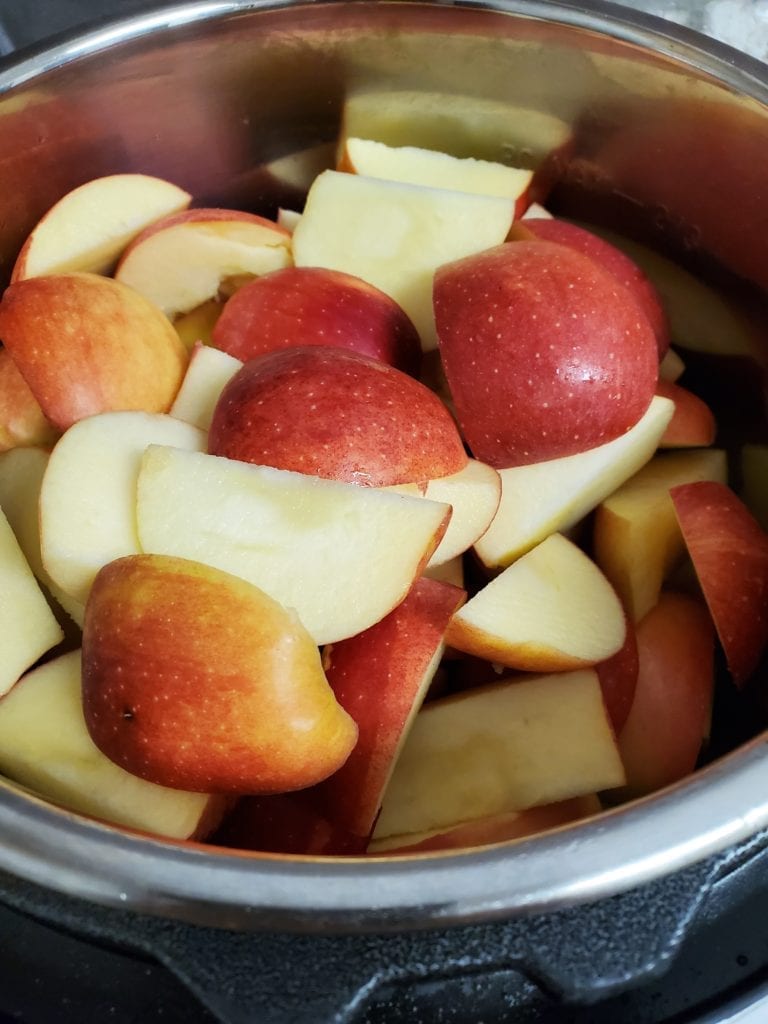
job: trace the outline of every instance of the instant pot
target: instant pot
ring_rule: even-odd
[[[686,782],[644,801],[524,842],[458,854],[397,859],[342,860],[259,856],[153,840],[79,818],[2,782],[0,790],[0,1019],[29,1022],[100,1020],[310,1024],[398,1021],[669,1022],[768,1021],[768,750],[759,684],[739,712],[726,691],[719,697],[725,728],[715,732],[713,762]],[[202,0],[161,9],[140,4],[0,3],[6,57],[0,69],[0,112],[5,128],[0,156],[0,274],[7,275],[18,247],[37,217],[68,189],[100,174],[137,169],[175,180],[201,201],[268,211],[300,200],[302,181],[272,172],[335,138],[345,97],[353,90],[410,90],[494,99],[545,115],[510,143],[522,160],[537,153],[536,125],[556,119],[572,128],[573,140],[552,163],[556,197],[571,211],[626,223],[686,260],[714,262],[760,297],[768,278],[768,68],[727,46],[643,14],[610,4],[504,0],[486,2]],[[604,142],[627,134],[627,152],[648,156],[648,174],[626,162],[618,178],[603,165]],[[122,15],[26,49],[60,27],[97,14]]]

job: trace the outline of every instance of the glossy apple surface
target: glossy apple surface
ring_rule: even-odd
[[[0,347],[0,452],[19,446],[51,445],[56,439],[58,434],[48,421],[26,382],[16,366],[7,349]]]

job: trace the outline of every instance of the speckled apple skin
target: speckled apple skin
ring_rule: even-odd
[[[209,436],[209,454],[366,486],[382,486],[425,481],[459,472],[469,460],[453,419],[439,398],[419,382],[391,366],[359,354],[332,347],[308,346],[271,353],[247,363],[226,385],[214,411]]]
[[[439,268],[435,278],[434,301],[440,350],[460,427],[475,457],[499,469],[559,458],[602,445],[622,435],[640,419],[652,400],[659,371],[656,338],[647,320],[614,276],[583,254],[554,242],[534,240],[509,242]]]

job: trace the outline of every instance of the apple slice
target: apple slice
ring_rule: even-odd
[[[49,461],[49,453],[43,449],[31,447],[19,447],[0,454],[0,506],[5,514],[22,551],[39,583],[64,610],[74,623],[81,627],[84,620],[84,606],[72,598],[56,585],[43,565],[39,523],[39,502],[42,483]]]
[[[674,404],[668,399],[654,397],[649,408],[640,421],[624,435],[594,449],[547,462],[501,470],[502,492],[499,508],[490,527],[475,545],[475,551],[488,568],[505,567],[551,533],[567,531],[639,469],[651,458],[673,414]]]
[[[650,404],[658,376],[657,342],[650,325],[614,274],[577,250],[552,242],[535,240],[507,243],[443,265],[435,273],[434,308],[441,355],[460,428],[474,456],[497,468],[527,465],[581,452],[618,438],[638,422]]]
[[[144,456],[138,490],[138,527],[142,550],[197,560],[245,578],[296,613],[319,645],[355,635],[382,619],[404,598],[442,537],[451,510],[445,505],[309,476],[176,449],[152,446]]]
[[[514,200],[391,182],[328,170],[319,176],[310,189],[303,215],[293,234],[293,257],[297,266],[319,266],[357,275],[391,296],[407,313],[415,325],[425,350],[434,349],[436,342],[432,297],[433,272],[444,263],[503,242],[514,217]]]
[[[292,235],[301,218],[301,213],[295,210],[281,208],[278,209],[277,218],[277,223]]]
[[[422,578],[418,580],[402,603],[382,620],[360,634],[325,648],[323,660],[328,680],[339,703],[356,721],[359,732],[357,745],[344,765],[320,786],[319,798],[331,824],[362,837],[370,836],[388,782],[405,739],[428,690],[444,650],[444,635],[451,617],[466,598],[465,592],[446,584]]]
[[[591,669],[506,681],[428,703],[416,718],[393,773],[374,832],[374,840],[424,831],[443,831],[458,824],[556,802],[622,785],[625,776],[596,675]]]
[[[165,415],[137,412],[107,413],[80,421],[63,436],[51,455],[40,492],[40,531],[43,563],[54,582],[75,600],[85,604],[94,578],[101,567],[111,560],[140,550],[136,526],[136,485],[142,454],[150,444],[161,443],[197,450],[205,447],[205,434],[191,425]]]
[[[0,347],[0,452],[19,446],[32,446],[53,444],[58,435],[46,418],[41,408],[6,349]]]
[[[6,516],[0,508],[0,695],[7,693],[25,671],[43,655],[63,639],[64,635],[44,596],[22,551]]]
[[[599,680],[605,706],[615,734],[619,735],[627,718],[634,699],[639,669],[638,661],[639,657],[635,626],[625,614],[625,642],[617,653],[594,666]]]
[[[142,409],[151,412],[166,412],[177,392],[187,364],[187,353],[172,327],[159,310],[141,296],[116,281],[91,274],[73,273],[26,279],[11,285],[5,292],[0,307],[0,336],[50,424],[62,431],[84,417],[111,410]]]
[[[124,253],[115,272],[116,279],[133,288],[160,308],[170,318],[188,312],[215,297],[223,280],[238,275],[260,275],[291,264],[290,234],[274,222],[246,212],[218,209],[193,209],[167,217],[153,224],[134,240]]]
[[[179,789],[258,794],[301,789],[321,781],[343,764],[358,739],[355,723],[337,703],[324,675],[317,647],[296,616],[250,583],[210,566],[160,555],[134,555],[111,562],[98,573],[87,607],[83,639],[83,705],[87,728],[96,745],[115,763],[144,779]]]
[[[659,365],[659,374],[660,380],[664,380],[674,384],[682,375],[685,370],[685,364],[677,352],[670,347],[665,354]]]
[[[240,360],[220,350],[198,343],[193,347],[188,368],[178,393],[169,411],[170,415],[189,423],[204,431],[208,431],[216,404],[225,386],[244,364]]]
[[[471,848],[521,839],[589,817],[600,812],[602,808],[599,798],[594,794],[515,812],[511,812],[461,824],[444,832],[424,832],[410,835],[390,836],[379,840],[373,839],[368,846],[367,854],[389,856]]]
[[[542,204],[535,202],[530,204],[526,210],[522,215],[521,220],[528,220],[553,219],[553,216]]]
[[[400,484],[387,489],[398,493],[415,496],[420,495],[427,499],[451,505],[453,511],[446,533],[430,560],[428,568],[433,568],[451,561],[469,549],[487,530],[497,511],[501,496],[501,480],[497,471],[481,462],[470,459],[465,467],[457,473],[429,480],[425,487],[417,484]]]
[[[212,340],[215,346],[244,361],[278,349],[310,345],[338,346],[378,359],[414,376],[418,376],[421,362],[421,348],[418,334],[410,319],[391,297],[359,277],[320,267],[287,267],[255,279],[244,286],[228,301],[215,327]]]
[[[669,490],[677,485],[703,480],[716,480],[724,483],[727,478],[727,462],[725,451],[711,449],[702,451],[676,452],[657,456],[602,502],[597,511],[594,524],[593,545],[595,559],[618,593],[632,621],[639,622],[657,602],[663,583],[685,554],[685,546]]]
[[[224,307],[222,302],[216,297],[205,302],[186,313],[180,315],[174,319],[173,326],[186,349],[192,351],[197,343],[212,345],[213,341],[213,330]]]
[[[337,170],[386,180],[502,198],[513,198],[517,207],[525,207],[524,199],[533,178],[533,170],[516,168],[494,161],[480,160],[473,157],[458,158],[445,153],[413,146],[391,146],[365,138],[346,137]]]
[[[221,799],[204,794],[160,787],[129,774],[101,753],[90,738],[84,721],[81,694],[81,653],[74,650],[25,675],[8,695],[0,701],[0,772],[50,801],[70,810],[114,824],[175,839],[204,839],[216,826],[225,808]]]
[[[527,671],[558,672],[593,665],[615,655],[624,644],[626,632],[624,611],[612,587],[594,563],[575,545],[559,534],[553,534],[502,572],[455,614],[447,631],[447,643],[462,651],[508,667]]]
[[[713,630],[709,615],[699,602],[679,594],[666,593],[637,626],[639,665],[637,685],[631,710],[619,737],[619,745],[627,776],[626,795],[637,796],[652,792],[684,777],[694,769],[709,722],[714,682],[713,661]]]
[[[707,404],[691,392],[675,383],[660,379],[656,387],[657,394],[670,399],[675,402],[675,412],[660,442],[660,448],[676,448],[705,447],[714,443],[716,432],[716,424],[714,416]]]
[[[326,346],[307,346],[268,353],[244,365],[226,386],[217,405],[210,428],[209,453],[243,461],[374,487],[410,482],[422,482],[461,471],[469,462],[462,441],[449,412],[429,389],[401,371],[356,352]]]
[[[92,180],[68,193],[46,213],[33,230],[19,253],[12,274],[13,281],[45,275],[81,271],[105,274],[110,272],[121,253],[131,240],[149,225],[161,218],[185,209],[191,200],[189,193],[163,179],[141,174],[117,174]]]
[[[674,487],[670,492],[679,524],[727,659],[729,670],[737,686],[743,685],[756,667],[768,642],[768,537],[744,504],[723,482],[701,481]]]

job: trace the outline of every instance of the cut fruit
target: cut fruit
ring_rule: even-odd
[[[355,635],[381,619],[404,599],[443,535],[451,510],[446,505],[280,470],[241,463],[223,458],[156,446],[146,452],[139,479],[138,526],[142,550],[197,560],[247,579],[288,608],[293,608],[318,644],[333,642]]]
[[[660,379],[657,384],[656,393],[675,402],[675,412],[660,442],[660,448],[682,448],[705,447],[714,443],[716,432],[716,423],[712,411],[698,396],[674,383]]]
[[[593,545],[595,560],[615,588],[633,622],[639,622],[657,602],[663,583],[685,554],[685,546],[669,491],[677,485],[702,480],[716,480],[724,483],[727,478],[727,461],[725,451],[713,449],[658,455],[604,501],[596,511]]]
[[[10,450],[17,446],[45,446],[54,443],[58,435],[46,418],[39,404],[6,349],[0,347],[0,451]]]
[[[674,406],[668,399],[654,397],[649,408],[641,420],[625,434],[605,445],[556,460],[501,470],[502,492],[499,508],[490,527],[475,545],[475,551],[488,568],[505,567],[553,532],[565,532],[577,523],[590,511],[643,466],[654,454],[659,440],[672,417]]]
[[[211,345],[213,341],[212,337],[214,328],[223,310],[223,303],[217,299],[210,299],[199,306],[175,318],[173,326],[186,349],[192,351],[197,343]]]
[[[665,380],[674,383],[680,378],[685,370],[685,365],[682,359],[674,349],[670,348],[665,354],[659,365],[659,376],[661,380]]]
[[[452,619],[446,638],[448,644],[462,651],[504,666],[527,671],[548,672],[563,671],[593,665],[615,655],[624,644],[626,631],[624,611],[612,587],[594,563],[577,547],[561,535],[555,533],[510,566],[475,595]]]
[[[196,450],[205,449],[205,434],[189,424],[165,415],[137,412],[104,413],[79,422],[64,435],[51,455],[40,493],[40,526],[42,557],[45,568],[57,585],[78,602],[85,604],[94,578],[101,567],[115,558],[140,551],[136,525],[136,484],[142,455],[149,444],[163,443]]]
[[[26,675],[0,703],[0,771],[9,778],[60,806],[114,824],[176,839],[204,839],[217,825],[224,808],[221,800],[202,793],[183,792],[154,785],[124,771],[98,750],[87,732],[82,709],[80,651],[64,655]]]
[[[394,835],[443,830],[466,822],[556,802],[622,785],[625,776],[596,675],[591,669],[499,683],[427,704],[417,716],[389,784],[374,834],[375,841]]]
[[[357,275],[387,293],[404,309],[416,326],[424,350],[435,348],[436,340],[432,302],[432,284],[435,270],[444,263],[485,249],[504,241],[514,215],[514,201],[386,181],[330,171],[319,175],[309,192],[304,213],[292,236],[296,266],[319,266]]]
[[[204,431],[208,431],[216,404],[224,387],[243,365],[241,361],[217,349],[198,343],[192,350],[189,366],[175,400],[169,411],[170,415],[193,425]]]

